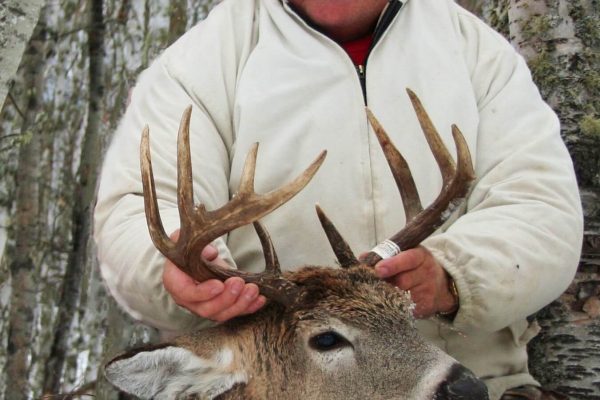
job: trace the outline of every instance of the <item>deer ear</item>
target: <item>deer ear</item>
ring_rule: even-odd
[[[243,371],[234,371],[233,354],[229,349],[221,349],[208,358],[203,358],[184,348],[168,345],[160,348],[138,350],[118,357],[109,362],[105,367],[105,374],[109,382],[126,392],[144,399],[168,399],[181,398],[192,395],[198,395],[202,398],[211,399],[229,390],[236,384],[246,383],[248,377]]]

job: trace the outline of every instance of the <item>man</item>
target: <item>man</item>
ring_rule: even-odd
[[[181,332],[196,328],[208,320],[222,321],[260,309],[265,303],[256,286],[234,277],[223,283],[213,280],[198,284],[156,253],[147,235],[137,157],[140,131],[146,123],[150,125],[154,168],[164,227],[177,237],[178,219],[175,190],[176,134],[180,115],[187,104],[194,104],[191,139],[196,196],[211,210],[225,204],[236,188],[245,156],[252,143],[261,142],[256,187],[260,194],[291,180],[321,149],[328,149],[328,159],[310,185],[293,200],[263,220],[274,238],[283,266],[333,265],[333,256],[313,214],[313,203],[320,202],[354,249],[366,251],[405,225],[399,196],[377,143],[368,127],[363,108],[367,102],[411,165],[423,204],[429,204],[441,189],[441,178],[404,92],[407,86],[419,95],[447,144],[452,143],[449,126],[455,122],[463,132],[473,155],[477,180],[466,203],[437,234],[424,241],[422,246],[379,262],[375,273],[402,289],[411,290],[421,333],[485,380],[492,399],[544,396],[527,370],[526,344],[537,331],[525,318],[559,296],[573,276],[578,259],[582,233],[582,218],[572,164],[560,138],[557,118],[541,99],[524,62],[500,36],[449,0],[287,0],[225,0],[205,20],[174,44],[142,75],[105,161],[96,214],[96,233],[103,275],[116,300],[132,315],[164,331]],[[204,250],[202,256],[255,272],[262,266],[260,246],[251,227],[238,229]],[[428,318],[436,314],[448,315],[450,323]]]

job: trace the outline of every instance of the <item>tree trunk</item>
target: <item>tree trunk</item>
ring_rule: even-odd
[[[156,343],[158,339],[158,333],[156,330],[135,322],[121,310],[114,300],[110,298],[109,303],[109,310],[106,319],[106,323],[109,328],[103,344],[104,362],[106,362],[128,349],[140,346],[145,343]],[[102,371],[98,375],[96,393],[96,398],[104,400],[129,400],[134,398],[119,392],[116,388],[105,379]]]
[[[88,243],[91,237],[91,219],[99,165],[102,153],[100,149],[100,140],[102,120],[104,37],[105,27],[103,17],[103,0],[90,0],[89,7],[88,47],[89,57],[89,90],[87,122],[84,136],[74,200],[72,221],[73,225],[73,245],[65,273],[65,277],[58,306],[59,311],[54,332],[54,339],[47,367],[44,388],[45,393],[56,393],[60,391],[61,379],[68,351],[69,335],[71,325],[77,313],[85,271],[90,269],[92,257],[88,253]]]
[[[456,0],[457,3],[466,9],[477,15],[481,15],[483,5],[483,1],[479,0]]]
[[[176,40],[186,31],[187,25],[187,0],[170,0],[169,5],[169,15],[168,44],[172,44]]]
[[[23,54],[39,18],[40,12],[45,2],[44,0],[5,0],[0,3],[0,109],[1,109],[9,90],[11,80],[13,79],[22,58]]]
[[[39,202],[41,133],[34,128],[41,102],[45,53],[46,29],[45,20],[43,15],[38,22],[23,59],[23,82],[26,104],[21,129],[22,142],[20,148],[17,175],[16,207],[14,217],[14,247],[9,250],[9,266],[11,277],[11,295],[9,321],[8,346],[6,370],[6,399],[26,399],[28,394],[26,390],[30,369],[30,362],[32,355],[35,306],[38,289],[38,278],[40,255],[39,242],[41,226],[39,222]]]
[[[507,35],[516,49],[525,57],[543,96],[558,114],[562,124],[562,135],[573,157],[582,195],[585,217],[585,233],[582,259],[576,276],[569,289],[556,301],[536,315],[543,331],[530,345],[530,367],[533,374],[545,386],[556,389],[575,399],[600,399],[600,376],[597,369],[600,364],[600,88],[600,2],[593,0],[497,0],[488,2],[485,12],[486,19],[496,28]]]
[[[107,387],[98,374],[103,358],[108,359],[126,348],[156,339],[155,331],[136,323],[121,313],[105,292],[94,257],[95,250],[90,237],[91,214],[98,165],[110,136],[126,106],[127,93],[133,86],[137,75],[172,41],[193,23],[204,17],[213,4],[206,0],[104,0],[104,11],[100,1],[62,0],[58,2],[42,2],[47,4],[42,15],[48,23],[44,57],[25,57],[17,77],[22,77],[25,70],[33,70],[27,82],[16,78],[11,94],[15,101],[6,101],[0,112],[0,257],[0,283],[0,305],[0,399],[39,398],[46,392],[82,393],[81,387],[92,393],[97,374],[96,398],[123,399],[123,395]],[[14,20],[6,18],[8,11],[17,12],[35,0],[0,0],[0,86],[3,81],[6,31]],[[35,95],[39,111],[32,113],[24,96]],[[13,34],[6,43],[12,46],[24,38]],[[8,381],[12,387],[9,393],[5,390]],[[89,20],[92,11],[97,18]]]

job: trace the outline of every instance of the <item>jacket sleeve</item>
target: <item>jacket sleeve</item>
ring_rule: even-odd
[[[141,133],[145,125],[149,125],[152,162],[160,213],[167,235],[180,226],[176,195],[176,141],[180,118],[188,104],[193,106],[190,134],[191,150],[193,155],[194,202],[203,202],[209,210],[220,207],[229,200],[229,153],[233,139],[231,125],[231,100],[236,78],[236,70],[243,56],[242,44],[235,48],[224,41],[234,42],[231,36],[239,34],[245,38],[251,36],[239,31],[245,29],[239,24],[233,29],[222,6],[210,17],[169,48],[141,75],[132,95],[130,104],[116,132],[104,161],[95,214],[95,234],[102,275],[111,293],[122,307],[135,318],[165,331],[180,332],[197,328],[203,323],[200,319],[175,304],[162,285],[163,256],[155,249],[150,239],[145,217],[140,170],[139,151]],[[215,242],[221,255],[233,263],[222,238]],[[197,68],[207,66],[206,60],[210,60],[210,67],[200,73]],[[244,39],[235,42],[244,44]]]
[[[496,331],[537,311],[555,299],[567,288],[575,273],[580,253],[582,238],[582,214],[578,190],[571,159],[561,138],[559,122],[555,114],[541,98],[524,61],[500,36],[469,15],[465,14],[461,16],[461,29],[464,36],[466,58],[471,70],[474,93],[477,97],[480,116],[477,149],[470,149],[475,153],[477,179],[466,204],[466,212],[444,231],[423,243],[442,264],[456,282],[460,297],[460,309],[454,321],[455,327],[462,330],[477,329]]]

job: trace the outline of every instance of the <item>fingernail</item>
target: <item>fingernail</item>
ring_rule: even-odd
[[[229,289],[231,293],[235,295],[239,295],[243,289],[244,287],[244,283],[242,282],[236,281],[232,283]]]
[[[254,303],[257,308],[257,310],[261,308],[265,305],[266,301],[266,299],[264,296],[260,295],[258,295],[258,296],[254,301]]]
[[[256,296],[258,294],[256,289],[252,286],[249,286],[244,289],[244,293],[243,296],[248,300],[253,300]]]

